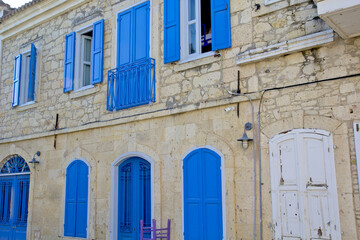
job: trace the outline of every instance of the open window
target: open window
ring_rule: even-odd
[[[37,50],[33,44],[31,44],[31,49],[28,51],[18,55],[15,57],[14,66],[14,71],[13,94],[13,98],[12,103],[13,107],[26,104],[35,101],[36,65],[37,54]]]
[[[231,47],[230,5],[229,0],[164,0],[164,62],[167,63],[182,60],[189,60],[204,56],[212,51],[223,49]]]
[[[75,32],[73,32],[65,36],[65,53],[64,76],[64,92],[68,92],[74,90],[78,90],[85,89],[92,85],[102,82],[103,76],[103,56],[104,34],[104,20],[97,21],[91,26]]]

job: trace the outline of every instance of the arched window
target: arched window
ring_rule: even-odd
[[[28,165],[24,159],[20,156],[18,155],[14,155],[2,166],[1,170],[1,174],[17,173],[21,173],[30,172],[29,166]]]
[[[89,170],[88,165],[84,162],[80,160],[75,160],[67,167],[66,174],[66,186],[65,209],[64,236],[87,238],[88,199],[88,178]]]

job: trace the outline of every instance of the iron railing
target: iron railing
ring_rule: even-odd
[[[155,59],[147,58],[147,59],[136,62],[113,69],[108,71],[107,98],[107,110],[112,111],[133,107],[150,103],[155,101]]]

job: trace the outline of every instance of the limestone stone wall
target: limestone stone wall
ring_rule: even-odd
[[[242,97],[231,97],[221,86],[221,77],[227,87],[236,92],[238,71],[240,71],[240,87],[242,93],[249,93],[254,102],[254,110],[257,115],[262,90],[299,84],[337,77],[345,78],[325,82],[266,91],[261,102],[261,136],[263,200],[263,219],[264,239],[272,239],[272,223],[268,140],[283,131],[300,128],[317,128],[329,131],[333,135],[339,207],[342,239],[349,240],[357,239],[360,228],[360,202],[358,187],[352,122],[360,119],[360,77],[345,77],[360,72],[360,38],[345,40],[336,35],[333,42],[319,47],[249,64],[236,65],[236,56],[246,51],[330,29],[317,15],[316,5],[311,0],[285,0],[266,6],[262,0],[230,0],[231,18],[232,47],[221,51],[221,57],[207,57],[192,61],[168,64],[163,64],[163,0],[152,0],[151,56],[156,59],[156,103],[115,112],[106,112],[106,72],[115,66],[117,12],[140,1],[130,0],[93,0],[71,9],[41,24],[25,30],[2,41],[0,96],[0,161],[12,154],[20,154],[28,162],[37,150],[41,151],[40,163],[35,169],[32,165],[28,233],[28,238],[33,239],[40,234],[40,239],[64,239],[63,233],[65,170],[68,162],[81,157],[91,165],[90,188],[89,239],[110,239],[111,189],[111,165],[119,156],[131,152],[138,152],[149,156],[154,162],[154,215],[163,225],[168,218],[172,219],[172,239],[182,239],[183,228],[181,162],[187,152],[195,147],[212,146],[224,155],[226,239],[252,239],[254,196],[253,184],[254,178],[252,145],[244,151],[236,140],[242,136],[244,123],[251,121],[251,109],[248,100]],[[89,25],[100,19],[105,19],[104,54],[104,82],[82,92],[63,93],[63,83],[65,35]],[[30,48],[32,42],[39,50],[35,104],[11,108],[14,57]],[[56,114],[59,114],[59,130],[54,131]],[[257,215],[257,232],[259,228],[259,215]],[[56,134],[56,149],[53,143]],[[230,106],[230,112],[223,111]]]

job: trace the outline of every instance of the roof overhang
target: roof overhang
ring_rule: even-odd
[[[317,3],[318,13],[321,18],[336,32],[344,39],[360,36],[360,0],[324,0]]]

